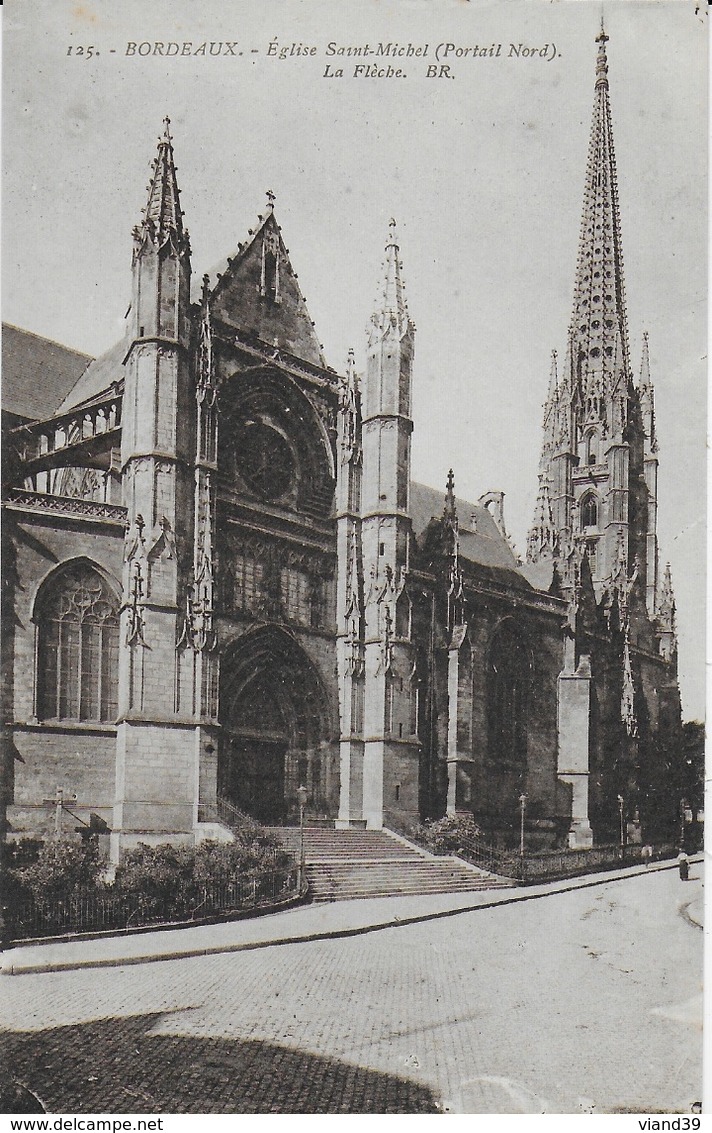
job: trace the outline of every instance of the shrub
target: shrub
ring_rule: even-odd
[[[36,900],[67,897],[79,887],[92,886],[96,884],[103,865],[100,857],[97,838],[76,839],[70,836],[56,836],[44,842],[37,856],[37,860],[31,864],[11,871],[23,887],[28,890]]]
[[[35,863],[44,844],[42,838],[30,837],[23,837],[19,839],[0,842],[0,867],[15,870]]]
[[[142,844],[125,854],[115,872],[115,886],[127,893],[138,893],[149,899],[156,897],[169,899],[188,887],[193,877],[194,847],[173,846],[168,843],[155,846]]]
[[[197,901],[210,885],[260,877],[277,870],[287,869],[294,864],[292,857],[280,848],[275,838],[256,826],[236,832],[236,841],[229,843],[206,841],[196,846],[176,846],[164,844],[153,847],[143,844],[126,853],[116,871],[114,885],[124,893],[139,894],[144,905]]]
[[[472,816],[457,816],[447,815],[442,818],[435,820],[430,820],[418,825],[413,832],[413,838],[434,853],[457,853],[468,840],[482,837],[482,832]]]

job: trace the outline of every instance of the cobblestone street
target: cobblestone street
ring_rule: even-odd
[[[675,870],[658,871],[596,886],[344,939],[314,941],[220,955],[107,968],[3,977],[0,982],[6,1065],[54,1112],[228,1113],[233,1112],[473,1112],[686,1111],[701,1097],[702,946],[700,865],[694,865],[692,882],[682,885]]]

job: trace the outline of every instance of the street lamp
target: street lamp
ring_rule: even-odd
[[[308,795],[307,787],[300,785],[296,792],[299,805],[300,831],[300,848],[298,878],[298,885],[299,891],[301,894],[303,884],[305,863],[304,840],[304,822],[305,808]]]
[[[625,801],[622,795],[617,796],[618,801],[619,815],[620,845],[620,853],[622,858],[624,851],[625,837],[624,814]]]
[[[521,793],[519,797],[520,815],[520,857],[524,858],[524,825],[527,796],[525,793]]]

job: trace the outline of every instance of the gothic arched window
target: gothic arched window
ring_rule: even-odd
[[[594,492],[590,492],[581,500],[581,525],[583,529],[590,527],[597,527],[598,523],[598,500]]]
[[[37,715],[39,719],[111,722],[115,720],[118,708],[119,602],[101,575],[87,563],[77,562],[61,570],[49,581],[38,601],[36,617],[38,625],[37,676]]]
[[[523,766],[526,761],[526,719],[530,665],[527,647],[513,624],[506,620],[497,630],[490,649],[488,668],[488,714],[489,758],[503,769],[512,769]]]

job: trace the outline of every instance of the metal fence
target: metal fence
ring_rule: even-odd
[[[299,894],[300,869],[296,866],[286,870],[274,871],[250,878],[228,877],[168,894],[124,891],[117,885],[107,886],[103,889],[76,889],[63,897],[12,899],[4,910],[6,934],[13,940],[77,933],[124,930],[136,927],[170,923],[188,922],[225,914],[271,907]]]
[[[202,802],[198,804],[198,822],[218,822],[234,830],[256,828],[258,825],[255,819],[251,817],[229,800],[221,796],[217,796],[215,802]]]
[[[660,860],[675,856],[676,851],[672,844],[662,844],[651,848],[653,852],[647,859],[640,844],[614,845],[603,845],[588,849],[549,851],[533,855],[521,855],[496,849],[478,838],[465,836],[458,838],[457,848],[443,851],[453,853],[489,872],[514,879],[523,883],[530,883],[540,880],[550,880],[640,863],[646,860]]]

